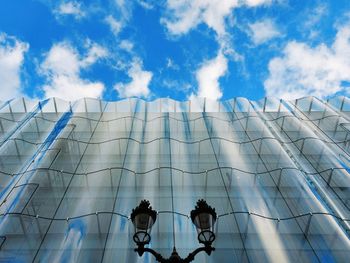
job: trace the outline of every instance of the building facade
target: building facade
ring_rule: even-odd
[[[160,99],[150,102],[134,99],[112,102],[90,99],[68,102],[55,98],[42,101],[19,99],[0,103],[0,262],[155,262],[154,258],[147,253],[140,257],[134,252],[135,244],[132,239],[134,229],[130,219],[131,210],[146,198],[159,214],[152,230],[150,246],[167,258],[175,245],[182,258],[199,246],[196,230],[189,216],[198,199],[204,199],[215,209],[218,216],[215,226],[216,241],[212,245],[217,249],[209,256],[204,253],[196,255],[196,262],[348,262],[350,257],[350,98],[339,97],[324,101],[311,97],[290,101],[268,98],[258,101],[237,98],[220,102],[203,99],[181,102],[168,99]]]

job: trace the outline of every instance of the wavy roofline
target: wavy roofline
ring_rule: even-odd
[[[149,100],[134,97],[111,101],[98,98],[94,98],[86,97],[71,101],[56,97],[53,97],[41,100],[23,97],[13,99],[6,101],[0,101],[0,112],[28,112],[35,107],[39,107],[41,111],[50,112],[60,112],[67,111],[68,106],[72,112],[100,112],[104,111],[111,112],[132,112],[136,111],[141,112],[145,111],[154,112],[218,112],[239,111],[243,112],[253,109],[259,111],[294,111],[290,108],[298,104],[305,108],[321,108],[329,106],[337,110],[342,111],[345,105],[346,111],[350,111],[350,98],[347,96],[337,96],[323,100],[314,96],[306,96],[295,99],[282,99],[275,97],[267,97],[257,100],[253,100],[243,97],[235,97],[225,100],[215,100],[208,98],[196,98],[182,101],[169,98],[157,98],[153,100]]]
[[[308,95],[310,96],[306,96],[290,99],[286,99],[280,98],[273,96],[267,96],[260,99],[255,100],[240,96],[233,97],[228,99],[221,100],[217,100],[206,97],[195,97],[194,99],[182,100],[178,100],[171,98],[165,97],[157,98],[149,100],[144,98],[137,97],[133,97],[123,98],[115,100],[107,100],[99,98],[88,97],[84,97],[74,100],[67,100],[63,98],[59,97],[50,97],[45,99],[41,99],[24,97],[13,98],[8,100],[0,100],[0,103],[5,103],[11,101],[17,100],[36,101],[43,101],[57,99],[55,100],[60,100],[66,102],[73,102],[80,101],[85,99],[111,103],[116,102],[126,101],[133,100],[138,100],[146,102],[154,102],[160,100],[168,100],[178,102],[185,102],[199,100],[204,100],[219,102],[223,102],[240,99],[249,101],[253,102],[264,101],[265,99],[272,100],[277,100],[292,101],[306,99],[311,98],[318,99],[326,101],[335,99],[340,98],[350,98],[349,96],[340,95],[328,98],[326,100],[316,97],[318,96],[314,96]]]

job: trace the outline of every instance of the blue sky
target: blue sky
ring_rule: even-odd
[[[255,100],[268,96],[291,99],[311,95],[326,98],[338,95],[350,95],[350,1],[346,0],[204,0],[156,0],[90,0],[86,1],[58,0],[5,0],[0,2],[0,100],[7,100],[19,96],[40,99],[56,96],[67,100],[74,100],[83,97],[94,97],[109,100],[115,100],[127,97],[139,97],[149,100],[161,97],[168,97],[179,100],[201,97],[224,99],[241,96]]]

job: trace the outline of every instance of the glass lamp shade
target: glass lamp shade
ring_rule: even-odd
[[[205,230],[211,230],[214,224],[216,219],[212,214],[208,213],[200,213],[196,215],[193,220],[192,220],[196,227],[199,232]]]
[[[148,213],[141,213],[137,215],[136,215],[133,221],[132,221],[135,227],[136,231],[146,231],[151,229],[155,222],[155,219],[153,219],[152,215]]]

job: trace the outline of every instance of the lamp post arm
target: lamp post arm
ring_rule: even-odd
[[[142,256],[144,252],[148,252],[152,254],[158,262],[163,263],[172,263],[174,262],[189,263],[193,261],[195,257],[199,252],[204,251],[210,256],[211,252],[215,250],[215,248],[210,246],[206,246],[198,248],[189,254],[185,259],[181,259],[176,252],[175,248],[172,255],[173,256],[168,259],[166,259],[161,255],[152,249],[150,248],[146,248],[142,246],[137,247],[139,248],[135,248],[135,251],[141,256]],[[176,256],[173,258],[175,252]]]
[[[144,247],[137,247],[139,248],[135,248],[135,251],[141,256],[144,252],[148,252],[152,254],[156,259],[159,262],[163,263],[167,263],[168,261],[158,253],[157,252],[150,248]]]
[[[193,261],[195,257],[199,252],[204,251],[209,255],[211,254],[211,252],[215,250],[215,248],[209,245],[210,246],[206,246],[198,248],[189,254],[183,261],[184,263],[188,263]]]

